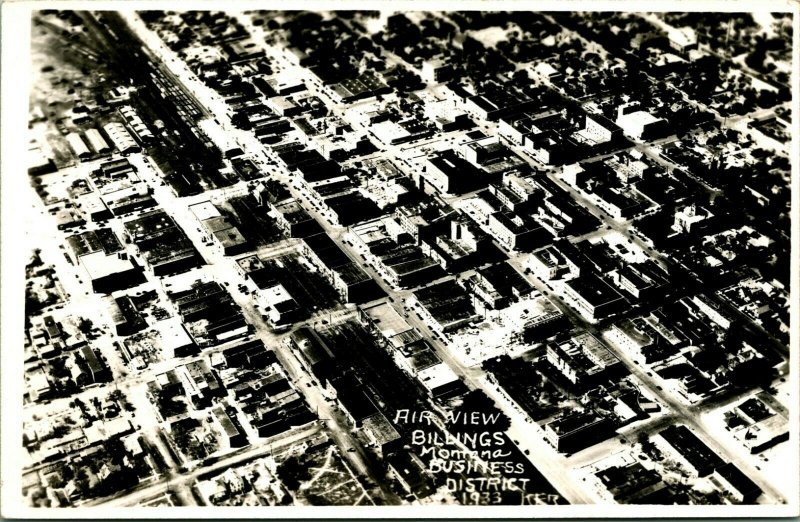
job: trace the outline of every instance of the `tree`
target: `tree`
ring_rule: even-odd
[[[128,453],[123,443],[119,437],[106,440],[104,444],[104,448],[107,455],[109,456],[112,463],[121,465]]]
[[[295,456],[291,456],[277,467],[277,476],[284,484],[288,488],[292,490],[297,490],[302,482],[310,479],[309,468],[304,464]]]
[[[126,402],[126,397],[124,393],[119,389],[115,389],[109,393],[107,399],[115,403],[119,408],[123,408],[123,403]]]
[[[651,441],[649,436],[646,431],[640,431],[637,436],[637,441],[641,446],[642,452],[657,461],[663,459],[655,444]]]
[[[71,405],[72,404],[79,409],[84,417],[87,417],[88,409],[87,410],[87,406],[80,398],[76,398],[72,401]]]
[[[764,62],[766,58],[767,48],[763,41],[763,40],[757,42],[755,47],[753,51],[745,58],[745,62],[747,66],[753,69],[758,70],[762,70],[764,66]]]
[[[778,103],[778,96],[776,92],[767,89],[763,89],[759,94],[757,99],[757,103],[759,107],[764,108],[768,108],[773,106]]]
[[[54,427],[51,433],[52,437],[57,439],[65,436],[70,433],[71,429],[67,424],[61,424]]]
[[[93,397],[90,401],[92,405],[95,409],[98,415],[102,414],[101,413],[102,404],[98,397]]]

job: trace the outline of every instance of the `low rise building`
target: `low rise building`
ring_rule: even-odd
[[[618,504],[634,504],[637,500],[664,489],[666,485],[657,471],[644,467],[640,462],[633,462],[622,466],[612,466],[603,470],[596,472],[595,476]]]
[[[91,281],[93,290],[99,293],[108,293],[137,285],[144,281],[142,270],[128,255],[112,230],[104,227],[93,231],[87,231],[67,238],[68,243],[77,262],[83,269]]]
[[[577,304],[580,311],[588,318],[592,320],[598,320],[609,316],[624,309],[627,305],[623,296],[595,274],[586,274],[566,282],[565,287],[565,292]]]
[[[506,146],[501,143],[497,137],[491,136],[485,136],[465,142],[460,145],[460,151],[464,158],[475,166],[480,166],[490,164],[508,156],[511,152]]]
[[[256,300],[265,312],[271,324],[275,326],[288,324],[294,322],[299,316],[301,311],[299,306],[283,285],[278,284],[265,288],[259,289],[256,293]]]
[[[544,227],[532,218],[525,215],[521,215],[508,211],[498,211],[489,215],[487,229],[497,241],[506,249],[517,251],[528,251],[549,244],[554,238]]]
[[[112,215],[119,216],[154,207],[157,203],[151,194],[151,189],[147,184],[137,180],[137,182],[126,186],[121,184],[115,187],[107,187],[100,196],[102,203]]]
[[[677,234],[688,233],[695,233],[708,224],[713,215],[710,211],[698,206],[693,203],[676,211],[672,228]]]
[[[324,339],[318,334],[316,330],[305,327],[301,327],[295,331],[290,335],[290,342],[293,347],[298,350],[304,365],[314,376],[318,378],[322,386],[327,388],[335,365],[335,355]]]
[[[276,96],[267,99],[266,104],[273,112],[281,116],[289,117],[296,116],[302,112],[302,107],[294,103],[290,98],[282,96]]]
[[[215,281],[198,281],[193,283],[189,289],[167,293],[187,329],[195,340],[198,345],[205,346],[216,344],[248,334],[249,326],[240,309],[226,289]]]
[[[668,122],[662,118],[654,116],[648,112],[641,110],[639,102],[629,102],[619,107],[616,122],[617,125],[622,128],[625,134],[637,140],[649,140],[663,137],[669,135],[670,130]]]
[[[533,136],[543,131],[535,124],[537,118],[529,114],[522,114],[520,115],[507,116],[500,119],[498,123],[498,132],[500,136],[506,138],[512,143],[519,146],[524,145],[528,136]]]
[[[603,185],[598,185],[591,190],[590,195],[594,196],[593,199],[594,203],[616,220],[621,220],[630,219],[645,209],[643,203],[630,195],[625,189],[614,187],[610,187]]]
[[[273,211],[277,222],[280,227],[291,238],[304,237],[318,233],[322,230],[319,224],[302,206],[295,198],[290,198],[270,204],[270,207]]]
[[[218,430],[223,436],[227,445],[231,448],[239,448],[247,445],[248,442],[246,434],[236,421],[231,417],[226,408],[219,404],[212,409],[213,415],[213,419]]]
[[[358,428],[362,427],[364,422],[375,415],[379,414],[379,410],[366,391],[364,386],[360,379],[350,372],[332,378],[330,382],[336,390],[336,398],[351,426]]]
[[[169,358],[170,356],[181,357],[188,355],[194,351],[195,343],[184,327],[181,323],[180,318],[173,317],[155,323],[155,329],[158,333],[161,343],[161,348],[165,358]]]
[[[437,278],[443,276],[444,272],[436,261],[425,255],[422,249],[415,245],[398,222],[393,217],[385,217],[351,227],[351,231],[355,245],[369,259],[373,260],[377,268],[390,284],[398,288],[405,288],[419,285]]]
[[[483,85],[481,92],[466,99],[465,107],[484,120],[495,121],[504,116],[523,112],[536,107],[539,102],[529,96],[511,83],[503,84],[491,82]]]
[[[54,160],[53,153],[45,150],[41,143],[35,138],[29,140],[27,155],[27,171],[29,175],[39,175],[56,172],[57,168]]]
[[[690,51],[698,48],[698,40],[696,31],[690,27],[684,27],[676,28],[671,26],[667,26],[667,36],[670,46],[677,51],[684,54]]]
[[[467,128],[473,125],[466,112],[451,102],[446,100],[435,102],[425,103],[425,115],[435,126],[440,132],[447,132],[458,129]]]
[[[431,58],[422,62],[421,71],[421,76],[422,80],[429,84],[433,84],[445,82],[453,79],[455,72],[454,68],[445,58]]]
[[[617,270],[612,271],[609,275],[612,281],[620,288],[624,290],[637,299],[646,299],[651,297],[668,282],[665,275],[658,274],[653,268],[645,264],[628,264]]]
[[[591,412],[570,412],[544,425],[545,439],[560,453],[570,453],[593,445],[609,437],[614,433],[613,425],[609,419],[601,417]]]
[[[581,386],[590,386],[610,377],[613,370],[620,367],[620,361],[609,349],[590,333],[586,332],[564,340],[548,343],[546,353],[547,361],[557,368],[572,383]]]
[[[107,382],[112,379],[112,373],[104,361],[100,359],[95,351],[92,347],[86,345],[81,347],[80,354],[83,362],[77,364],[81,369],[81,373],[85,378],[78,378],[78,384],[90,384],[94,383]]]
[[[723,312],[722,307],[704,294],[699,294],[692,297],[690,301],[691,305],[698,311],[705,316],[715,324],[724,330],[728,330],[730,328],[732,323],[730,318],[727,314]]]
[[[326,233],[320,233],[303,238],[303,249],[304,253],[332,284],[346,302],[357,302],[368,298],[374,288],[374,280],[366,273],[342,251]]]
[[[443,362],[439,362],[426,368],[418,370],[416,377],[431,398],[443,401],[465,393],[467,389],[464,384],[458,376],[448,365]]]
[[[200,222],[210,236],[214,238],[215,242],[224,255],[235,255],[246,251],[249,247],[249,242],[241,233],[230,221],[227,216],[223,216],[214,205],[207,201],[195,204],[189,207],[195,216]]]
[[[525,342],[538,342],[548,338],[557,333],[571,328],[571,324],[566,315],[545,296],[537,292],[523,301],[516,304],[517,313],[509,317],[509,324],[513,327],[515,332],[519,332]]]
[[[122,153],[139,152],[141,148],[122,123],[116,122],[110,122],[103,126],[103,130],[108,138],[117,150]]]
[[[402,448],[401,438],[399,433],[388,419],[382,413],[378,413],[366,419],[362,422],[362,431],[370,442],[370,444],[382,458],[389,454]]]
[[[222,397],[225,392],[215,373],[204,360],[200,359],[180,366],[176,368],[176,372],[186,395],[190,400],[193,407],[197,409],[203,409],[211,405],[213,397]]]
[[[139,332],[147,327],[147,322],[137,308],[133,300],[130,296],[125,295],[114,298],[110,296],[107,298],[110,306],[109,313],[117,335],[126,336]]]
[[[553,131],[548,130],[537,134],[526,134],[523,146],[524,150],[532,157],[539,162],[545,165],[561,165],[571,159],[574,146],[569,138],[563,138]]]
[[[85,136],[87,141],[94,151],[98,154],[106,154],[111,150],[108,144],[96,128],[91,128],[86,131]]]
[[[394,477],[406,492],[413,495],[417,498],[424,498],[431,495],[434,491],[431,480],[426,471],[426,467],[422,460],[413,452],[404,452],[396,452],[387,462],[388,466],[387,472],[389,476]]]
[[[454,280],[447,280],[415,291],[409,301],[413,305],[417,305],[421,315],[433,330],[442,333],[454,330],[479,319],[468,294]]]
[[[134,243],[144,261],[157,277],[193,268],[202,262],[202,260],[191,242],[180,227],[161,209],[148,212],[124,223],[126,236]]]
[[[530,175],[523,175],[516,171],[504,172],[502,180],[503,185],[520,199],[522,203],[532,203],[543,195],[543,191]]]
[[[366,307],[359,307],[359,320],[366,326],[367,330],[378,334],[385,344],[398,335],[413,330],[412,326],[388,303],[385,302]]]
[[[559,72],[557,68],[551,63],[543,61],[539,61],[533,66],[527,68],[530,76],[538,81],[549,85],[555,80],[563,77],[563,74]]]
[[[739,442],[753,454],[760,453],[771,447],[789,439],[790,434],[788,422],[786,418],[779,414],[774,414],[764,419],[753,423],[735,432],[734,435]]]
[[[125,122],[127,128],[137,141],[141,144],[149,144],[155,139],[154,135],[141,118],[133,107],[129,105],[125,105],[118,108],[118,112]]]
[[[26,392],[31,401],[36,402],[42,401],[47,399],[52,395],[53,387],[45,371],[38,367],[33,370],[27,370],[25,373],[25,380]]]
[[[508,263],[498,263],[478,270],[468,281],[468,287],[488,308],[499,309],[507,307],[511,302],[528,295],[533,291],[533,286]]]
[[[92,155],[92,153],[87,146],[80,134],[73,132],[66,135],[67,144],[73,152],[81,161],[89,159]]]
[[[759,453],[779,443],[789,439],[789,427],[787,417],[781,412],[776,412],[757,397],[751,397],[737,406],[733,411],[736,417],[746,423],[734,431],[735,438],[752,453]]]
[[[474,188],[480,177],[479,170],[474,166],[464,159],[456,155],[454,151],[450,150],[428,158],[423,170],[422,178],[439,192],[443,194],[461,194]]]
[[[682,345],[681,340],[668,334],[667,330],[663,329],[663,334],[650,323],[648,318],[635,317],[637,318],[625,319],[613,325],[611,329],[607,334],[614,343],[635,356],[639,357],[649,364],[674,356]]]
[[[677,461],[690,473],[695,476],[702,477],[708,476],[725,463],[717,454],[684,425],[673,425],[659,432],[653,439],[673,458]]]
[[[580,267],[568,256],[563,255],[561,247],[563,243],[550,245],[531,254],[527,259],[526,267],[537,277],[546,281],[556,280],[568,275],[580,276]]]
[[[736,466],[729,462],[716,468],[713,477],[737,502],[750,504],[755,502],[762,493],[761,488]]]

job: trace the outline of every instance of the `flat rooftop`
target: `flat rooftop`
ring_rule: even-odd
[[[98,280],[108,276],[126,272],[135,268],[130,258],[112,254],[108,255],[104,252],[98,251],[80,257],[80,262],[92,280]]]
[[[201,221],[221,216],[219,210],[209,201],[202,202],[192,205],[189,207],[193,214]]]
[[[468,319],[476,315],[471,298],[467,292],[453,280],[449,280],[415,291],[414,295],[420,303],[437,322],[444,325]]]
[[[312,250],[323,264],[330,269],[333,269],[352,262],[350,259],[326,233],[319,233],[314,235],[303,238],[304,243]]]
[[[164,232],[166,229],[175,228],[176,225],[172,219],[164,210],[156,209],[140,215],[140,216],[124,223],[125,229],[133,238],[136,241],[157,235]]]
[[[368,316],[370,319],[381,332],[384,337],[389,338],[407,331],[412,328],[405,320],[392,306],[387,303],[381,303],[370,307],[361,309],[362,313]]]
[[[88,231],[68,237],[67,240],[74,253],[78,257],[100,251],[110,254],[122,250],[122,246],[113,231],[108,228],[101,228],[94,231]]]
[[[587,274],[566,282],[567,285],[571,288],[590,304],[593,306],[599,306],[617,301],[622,299],[622,295],[615,290],[598,276],[593,274]]]
[[[577,413],[573,412],[552,421],[546,425],[548,427],[559,436],[565,436],[583,430],[601,422],[601,419],[591,412]]]

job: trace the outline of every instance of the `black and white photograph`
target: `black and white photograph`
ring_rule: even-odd
[[[800,208],[798,180],[798,4],[789,1],[636,3],[566,2],[303,2],[5,2],[2,7],[2,516],[18,518],[485,518],[797,516],[800,493],[797,368]]]

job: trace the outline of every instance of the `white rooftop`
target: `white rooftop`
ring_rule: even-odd
[[[196,216],[198,220],[202,221],[216,217],[220,217],[221,215],[219,211],[213,204],[208,201],[198,203],[190,206],[190,209],[195,216]]]
[[[417,374],[417,378],[429,389],[434,389],[438,387],[458,380],[458,377],[452,369],[447,365],[443,363],[439,363],[422,370]]]
[[[130,259],[122,259],[116,254],[107,255],[102,251],[98,251],[80,257],[80,263],[92,280],[97,280],[115,274],[121,273],[132,269],[133,265]]]
[[[163,320],[155,324],[155,328],[158,332],[161,339],[162,350],[166,352],[173,352],[177,349],[183,348],[192,343],[192,339],[186,331],[177,316],[169,319]]]

